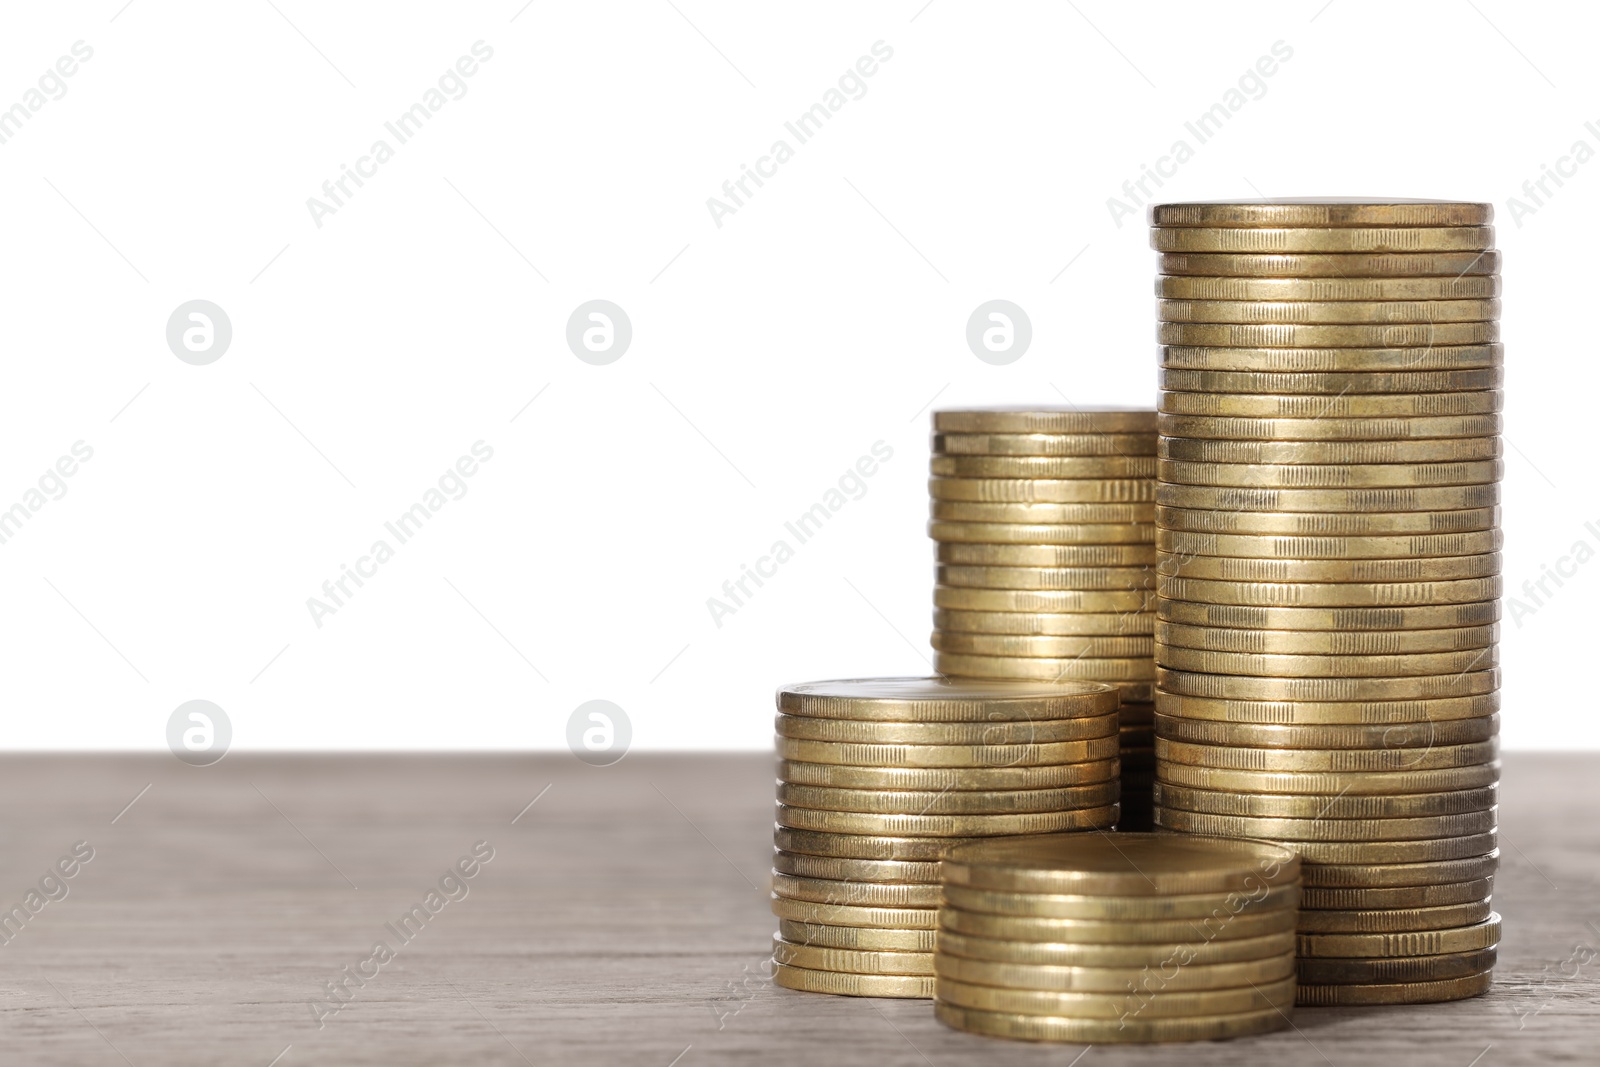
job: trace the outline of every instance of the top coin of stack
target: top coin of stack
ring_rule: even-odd
[[[946,675],[1002,679],[1089,679],[1117,684],[1124,700],[1123,822],[1148,825],[1154,761],[1151,710],[1153,684],[1154,496],[1156,413],[1149,410],[999,407],[937,411],[933,415],[930,535],[936,543],[935,669]]]
[[[775,981],[788,988],[848,995],[930,997],[939,859],[950,845],[978,837],[1108,828],[1117,820],[1118,783],[1117,691],[1109,685],[1087,682],[962,681],[940,678],[882,678],[808,683],[779,690],[777,723],[779,771],[772,906],[781,923],[774,949]]]
[[[1157,825],[1176,831],[1271,839],[1297,850],[1304,862],[1299,971],[1301,1004],[1371,1004],[1455,999],[1487,990],[1500,924],[1491,911],[1497,776],[1500,419],[1499,268],[1488,204],[1440,201],[1312,199],[1158,205],[1151,211],[1163,358],[1158,482]]]

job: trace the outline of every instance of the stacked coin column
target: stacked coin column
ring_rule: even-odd
[[[934,412],[930,533],[938,548],[933,641],[936,671],[951,676],[1032,680],[1089,679],[1114,683],[1122,690],[1122,829],[1149,828],[1154,764],[1152,721],[1153,644],[1155,415],[1152,410],[993,408]]]
[[[1156,206],[1152,239],[1161,256],[1162,383],[1157,506],[1159,562],[1156,822],[1162,829],[1279,841],[1305,860],[1298,972],[1302,1004],[1416,1003],[1469,997],[1489,988],[1500,924],[1489,903],[1496,858],[1500,427],[1499,279],[1488,205],[1450,201],[1301,201]]]
[[[1117,818],[1117,690],[1097,683],[964,682],[937,678],[884,678],[810,683],[778,691],[777,746],[780,757],[772,907],[780,923],[774,947],[775,981],[788,988],[832,994],[930,998],[940,858],[950,846],[972,838],[1110,828]]]

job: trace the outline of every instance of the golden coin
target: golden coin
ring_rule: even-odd
[[[856,974],[823,970],[815,970],[775,963],[773,978],[776,985],[795,990],[836,995],[891,998],[928,999],[932,997],[935,978],[930,977],[883,974]]]
[[[1353,278],[1382,277],[1494,275],[1500,272],[1501,258],[1499,251],[1463,251],[1446,252],[1254,254],[1244,253],[1165,253],[1160,256],[1158,269],[1161,274],[1249,277]]]
[[[1158,589],[1159,597],[1196,603],[1275,607],[1383,607],[1444,606],[1499,599],[1503,587],[1499,576],[1439,581],[1381,583],[1255,582],[1189,579],[1161,576]],[[1302,549],[1312,546],[1299,546],[1296,554],[1315,555]]]
[[[1151,503],[1127,504],[1077,504],[998,502],[980,502],[933,499],[930,508],[930,517],[936,521],[956,522],[1084,525],[1102,523],[1126,524],[1149,523],[1153,518],[1155,506]]]
[[[1498,320],[1502,309],[1499,299],[1343,301],[1268,301],[1212,299],[1202,300],[1165,298],[1158,300],[1158,318],[1166,322],[1249,324],[1390,323],[1483,322]]]
[[[1118,719],[1113,711],[1099,716],[1080,716],[1064,719],[1018,720],[1010,719],[988,722],[897,722],[823,719],[814,717],[778,715],[775,721],[775,731],[779,736],[810,740],[860,744],[965,745],[1028,744],[1082,740],[1107,736],[1116,732]]]
[[[898,929],[936,929],[937,910],[930,908],[882,908],[863,906],[829,904],[798,900],[774,895],[771,899],[771,910],[779,919],[839,926],[888,927]]]
[[[1198,532],[1316,536],[1358,536],[1465,532],[1488,529],[1498,526],[1501,519],[1500,509],[1494,506],[1443,511],[1367,513],[1280,512],[1192,509],[1157,506],[1155,516],[1158,528]]]
[[[1166,693],[1157,694],[1161,713],[1187,719],[1231,723],[1328,725],[1359,724],[1398,727],[1479,717],[1497,713],[1501,704],[1500,692],[1496,691],[1472,697],[1415,701],[1340,702],[1250,701],[1190,697]]]
[[[1168,994],[1233,988],[1279,982],[1295,973],[1294,957],[1286,953],[1263,959],[1211,965],[1191,965],[1177,968],[1170,978],[1145,968],[1118,968],[1035,965],[971,959],[940,952],[935,962],[936,975],[966,984],[999,988],[1110,993],[1148,992],[1158,999]]]
[[[1368,631],[1289,631],[1200,627],[1158,622],[1154,639],[1166,645],[1194,649],[1209,649],[1241,653],[1314,654],[1403,654],[1483,648],[1493,644],[1499,637],[1498,625],[1425,630]]]
[[[1458,370],[1503,366],[1504,346],[1496,343],[1482,345],[1382,348],[1283,348],[1188,346],[1166,346],[1162,351],[1161,367],[1196,370],[1302,373],[1409,373],[1436,370]],[[1225,281],[1235,279],[1194,279]]]
[[[938,863],[929,861],[866,860],[808,855],[775,849],[772,869],[777,872],[802,877],[851,882],[857,881],[888,882],[937,885],[940,880]]]
[[[1377,910],[1388,909],[1422,908],[1486,900],[1492,893],[1493,877],[1485,877],[1467,881],[1432,885],[1359,888],[1319,888],[1303,891],[1301,901],[1303,910]]]
[[[1311,197],[1220,202],[1185,202],[1151,205],[1148,219],[1153,226],[1214,228],[1264,226],[1319,227],[1372,226],[1430,227],[1449,226],[1487,226],[1493,219],[1493,205],[1486,203],[1420,199],[1377,199]]]
[[[1283,535],[1223,534],[1158,530],[1155,545],[1163,553],[1268,559],[1279,558],[1318,560],[1389,560],[1400,558],[1467,556],[1498,552],[1503,544],[1503,533],[1498,529],[1458,533],[1397,535],[1305,537]]]
[[[975,937],[941,929],[937,939],[940,955],[1029,966],[1158,969],[1164,973],[1174,967],[1198,967],[1292,956],[1295,944],[1292,930],[1253,938],[1213,939],[1197,936],[1176,944],[1161,943],[1101,945],[1066,942],[1034,942]]]
[[[1297,1003],[1312,1006],[1344,1006],[1436,1003],[1470,998],[1487,992],[1492,987],[1492,972],[1487,971],[1467,977],[1413,983],[1379,984],[1304,985],[1297,992]]]
[[[1381,841],[1346,842],[1295,841],[1286,843],[1295,849],[1309,865],[1322,864],[1350,865],[1421,862],[1433,860],[1467,858],[1480,855],[1495,847],[1497,836],[1493,833],[1450,838],[1385,842]]]
[[[992,890],[953,884],[943,887],[944,904],[970,912],[1031,917],[1131,921],[1163,921],[1177,919],[1196,919],[1296,907],[1299,897],[1299,886],[1292,884],[1250,893],[1239,891],[1228,894],[1192,894],[1158,897],[1118,897],[1101,895],[1059,894]]]
[[[1472,275],[1448,277],[1370,278],[1216,277],[1186,276],[1176,275],[1156,277],[1155,294],[1159,298],[1191,300],[1292,301],[1388,301],[1479,300],[1500,297],[1502,283],[1497,275]]]
[[[933,476],[961,478],[1123,479],[1154,477],[1156,464],[1153,455],[1092,457],[933,455],[930,460],[930,471]]]
[[[1503,460],[1489,460],[1447,463],[1319,464],[1272,464],[1191,462],[1160,459],[1159,479],[1164,482],[1182,484],[1276,488],[1369,488],[1471,485],[1500,481],[1504,473]]]
[[[1155,675],[1155,665],[1149,657],[1105,658],[1073,657],[1052,658],[1038,657],[1013,657],[935,652],[935,670],[957,676],[988,678],[1020,677],[1049,679],[1060,678],[1082,678],[1110,683],[1122,681],[1150,681]]]
[[[934,615],[934,627],[947,632],[1009,634],[1032,634],[1041,636],[1148,635],[1153,632],[1155,621],[1153,614],[1124,612],[1092,614],[967,611],[937,609]]]
[[[1498,849],[1492,849],[1481,855],[1442,860],[1418,861],[1378,865],[1368,864],[1324,864],[1305,868],[1306,887],[1322,889],[1381,888],[1445,884],[1489,877],[1496,873],[1498,862]],[[1355,952],[1348,955],[1371,955],[1375,953]],[[1438,951],[1455,951],[1447,948]]]
[[[1500,438],[1445,438],[1410,441],[1231,441],[1162,437],[1158,453],[1158,459],[1207,464],[1280,464],[1351,465],[1474,462],[1499,458],[1503,452]]]
[[[1112,433],[1151,433],[1155,427],[1153,411],[1147,410],[1103,408],[997,406],[956,410],[937,410],[932,413],[933,430],[943,432],[956,433],[1089,434]]]
[[[1361,985],[1426,982],[1465,977],[1491,970],[1497,961],[1497,948],[1488,948],[1473,951],[1424,956],[1401,957],[1385,959],[1305,959],[1297,962],[1297,980],[1307,985]]]
[[[1075,522],[1140,521],[1136,518],[1113,518],[1116,508],[1154,500],[1154,488],[1148,478],[1122,479],[940,478],[929,479],[930,496],[935,500],[1000,503],[1037,503],[1078,504],[1094,507],[1082,519],[1066,520]]]
[[[1157,759],[1168,762],[1235,770],[1279,771],[1353,772],[1430,770],[1452,767],[1472,767],[1496,759],[1499,743],[1494,739],[1457,745],[1440,745],[1417,749],[1295,749],[1251,748],[1234,745],[1212,745],[1170,740],[1158,734],[1155,744]]]
[[[1402,932],[1453,928],[1486,920],[1492,911],[1489,899],[1427,907],[1366,910],[1307,910],[1302,912],[1297,930],[1300,934],[1333,933]]]
[[[1284,630],[1388,630],[1433,629],[1492,624],[1501,618],[1501,605],[1493,599],[1462,604],[1383,607],[1284,607],[1199,603],[1162,599],[1156,605],[1159,621],[1230,628]]]
[[[1431,955],[1479,950],[1498,946],[1501,933],[1501,919],[1497,913],[1482,922],[1453,929],[1398,933],[1373,933],[1306,935],[1297,936],[1297,953],[1302,956],[1320,958],[1383,958]]]
[[[1504,406],[1502,390],[1484,390],[1468,392],[1395,394],[1349,394],[1331,397],[1289,394],[1183,392],[1160,392],[1160,411],[1164,414],[1218,418],[1240,417],[1278,419],[1457,417],[1497,413]],[[1474,328],[1484,324],[1459,324],[1422,327],[1372,327],[1387,330],[1420,329],[1438,330]],[[1164,329],[1270,329],[1265,327],[1168,326]],[[1358,330],[1364,327],[1270,327],[1282,330],[1295,329]]]
[[[1100,1019],[979,1011],[935,1000],[935,1017],[949,1027],[971,1033],[1023,1041],[1101,1044],[1179,1042],[1214,1040],[1267,1033],[1290,1026],[1289,1006],[1253,1012],[1200,1018],[1132,1018]]]
[[[890,791],[813,786],[782,782],[777,785],[778,800],[783,804],[826,811],[910,815],[937,815],[952,814],[997,815],[1073,811],[1110,805],[1118,800],[1118,785],[1115,780],[1072,787],[1003,791],[953,790],[941,792],[921,791]]]
[[[954,542],[936,545],[936,558],[940,563],[988,566],[1018,566],[1052,568],[1071,567],[1108,567],[1153,566],[1158,558],[1154,545],[1054,545],[994,544]],[[1144,521],[1153,518],[1154,508],[1151,504]]]
[[[933,975],[933,953],[847,949],[793,942],[774,938],[773,963],[811,970],[832,971],[861,975],[869,974],[900,975]]]
[[[870,907],[923,908],[937,907],[940,902],[940,887],[936,884],[909,884],[818,879],[789,875],[774,871],[772,878],[772,892],[784,898],[827,904]]]
[[[1106,759],[1116,755],[1116,737],[1106,736],[1087,740],[1030,744],[866,744],[814,741],[783,737],[775,739],[780,759],[865,767],[1019,767]]]
[[[886,677],[812,682],[780,687],[777,696],[778,710],[784,714],[835,719],[905,722],[960,722],[1029,721],[1105,715],[1118,707],[1115,693],[1100,685],[1069,681],[1052,683],[966,681],[939,677]]]
[[[1421,700],[1475,695],[1498,689],[1501,683],[1498,668],[1413,677],[1331,678],[1263,678],[1209,675],[1201,673],[1171,670],[1156,666],[1157,683],[1164,691],[1196,696],[1251,700],[1365,701],[1382,700]]]
[[[1150,233],[1151,247],[1162,252],[1247,253],[1272,254],[1306,252],[1329,253],[1413,253],[1443,251],[1478,251],[1492,248],[1494,235],[1492,226],[1443,227],[1439,226],[1368,227],[1234,227],[1192,226],[1188,227],[1152,227]]]
[[[981,434],[935,433],[932,440],[932,452],[951,455],[1038,456],[1063,456],[1070,457],[1151,455],[1155,448],[1155,434],[1152,426],[1151,432],[1119,434],[1104,433],[1072,434],[1031,433],[1027,434]]]
[[[1018,835],[1104,828],[1114,825],[1118,813],[1115,803],[1099,807],[1072,810],[1003,814],[891,814],[836,811],[802,808],[778,804],[776,817],[779,824],[793,828],[853,835],[892,835],[938,837]]]
[[[1349,795],[1333,796],[1245,793],[1190,788],[1157,781],[1153,788],[1155,802],[1168,809],[1243,817],[1351,820],[1369,820],[1452,815],[1489,809],[1496,805],[1498,792],[1495,786],[1445,792],[1395,795]]]
[[[1498,782],[1500,766],[1497,761],[1476,766],[1421,770],[1353,772],[1264,771],[1227,769],[1162,761],[1157,768],[1161,782],[1207,790],[1258,793],[1284,793],[1331,796],[1343,793],[1362,795],[1457,791],[1484,787]]]
[[[954,633],[934,631],[931,641],[932,647],[944,652],[1012,657],[1147,657],[1153,655],[1154,648],[1153,637],[1056,637],[990,634]]]
[[[1260,985],[1189,992],[1176,992],[1164,989],[1147,996],[1124,989],[1113,993],[1015,989],[960,982],[941,972],[936,981],[939,1002],[983,1010],[1078,1018],[1125,1019],[1131,1017],[1147,1019],[1222,1015],[1257,1010],[1265,1006],[1291,1007],[1296,993],[1293,976]]]
[[[1387,583],[1476,578],[1501,574],[1503,561],[1499,552],[1457,556],[1405,557],[1381,559],[1268,559],[1240,556],[1200,556],[1184,554],[1168,554],[1156,568],[1161,575],[1195,579],[1262,582],[1306,581]]]
[[[1287,725],[1220,722],[1157,714],[1156,728],[1162,736],[1175,741],[1271,748],[1380,748],[1384,749],[1415,748],[1482,742],[1497,735],[1499,715],[1431,722],[1402,722],[1366,725]]]
[[[1162,827],[1182,832],[1234,837],[1252,837],[1284,842],[1326,841],[1347,842],[1428,840],[1488,833],[1496,827],[1496,810],[1410,818],[1390,817],[1371,819],[1349,818],[1262,818],[1200,813],[1162,806],[1156,820]]]
[[[778,767],[779,778],[794,784],[841,788],[907,791],[995,791],[1049,789],[1108,781],[1118,777],[1118,759],[1108,758],[1101,760],[1022,767],[962,768],[863,767],[781,760]]]
[[[1487,344],[1500,341],[1499,322],[1410,323],[1406,324],[1232,324],[1160,322],[1157,327],[1157,340],[1160,345],[1262,347],[1425,347]],[[1162,404],[1160,411],[1184,414],[1252,414],[1211,409],[1188,410]],[[1470,413],[1485,409],[1469,408],[1460,413],[1445,408],[1440,411],[1399,411],[1395,414]],[[1369,416],[1388,413],[1380,410],[1366,410]],[[1275,413],[1290,416],[1287,411]]]
[[[1334,679],[1397,678],[1458,673],[1498,666],[1498,645],[1469,650],[1395,655],[1307,655],[1244,653],[1161,646],[1155,656],[1157,664],[1174,670],[1275,678]]]
[[[792,920],[779,920],[779,936],[791,943],[822,947],[839,948],[867,951],[888,951],[931,954],[934,950],[937,932],[932,929],[899,929],[839,926]]]
[[[936,581],[945,586],[977,588],[1037,590],[1142,590],[1154,587],[1155,572],[1153,567],[1027,567],[962,565],[942,564],[936,567]]]
[[[1157,604],[1154,594],[1146,590],[1100,591],[1028,590],[997,590],[935,586],[934,603],[937,608],[987,612],[1018,613],[1135,613],[1153,610]]]
[[[1071,524],[956,523],[935,520],[928,523],[928,535],[936,541],[1038,544],[1129,544],[1148,545],[1154,541],[1155,529],[1153,523],[1119,524],[1111,523]]]
[[[774,846],[785,851],[843,858],[916,861],[920,862],[939,861],[949,849],[962,842],[960,838],[940,837],[913,837],[809,831],[777,825],[774,831]],[[875,925],[896,925],[886,922]]]
[[[1254,892],[1297,883],[1300,874],[1298,858],[1289,850],[1266,842],[1213,839],[1164,834],[1056,834],[1024,840],[970,842],[947,853],[942,874],[945,884],[1006,892],[1137,897]],[[1157,935],[1145,937],[1123,936],[1116,941],[1157,941]]]
[[[939,929],[973,936],[1026,941],[1073,942],[1097,944],[1148,943],[1159,942],[1170,946],[1190,940],[1212,940],[1261,936],[1293,929],[1296,923],[1296,909],[1254,912],[1194,919],[1130,922],[1115,920],[1085,920],[997,915],[967,911],[947,906],[939,910]]]
[[[1161,507],[1201,508],[1237,511],[1288,512],[1350,512],[1371,513],[1432,512],[1491,507],[1500,503],[1500,487],[1493,484],[1437,487],[1339,488],[1264,488],[1197,486],[1163,484],[1157,489]]]
[[[1322,395],[1369,394],[1411,394],[1499,389],[1503,383],[1503,370],[1496,367],[1459,370],[1396,372],[1331,373],[1240,370],[1215,371],[1164,367],[1159,374],[1160,389],[1172,391],[1261,394],[1309,394]]]
[[[1497,414],[1427,417],[1357,418],[1291,418],[1217,417],[1201,415],[1162,415],[1160,432],[1168,437],[1252,440],[1402,440],[1459,437],[1481,437],[1500,433],[1504,420]]]

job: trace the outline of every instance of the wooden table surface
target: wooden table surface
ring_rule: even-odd
[[[169,756],[7,756],[0,772],[0,1064],[127,1065],[586,1064],[695,1067],[700,1064],[1072,1064],[1083,1046],[1030,1046],[961,1034],[935,1022],[928,1002],[834,998],[777,989],[765,970],[775,923],[767,908],[772,760],[763,755],[632,755],[610,768],[591,768],[565,755],[233,755],[209,768],[192,768]],[[1505,759],[1501,873],[1494,894],[1506,926],[1494,991],[1473,1001],[1423,1007],[1297,1010],[1294,1030],[1236,1041],[1173,1046],[1094,1046],[1081,1063],[1214,1064],[1289,1062],[1357,1067],[1380,1064],[1498,1067],[1512,1063],[1600,1063],[1600,762],[1592,755],[1509,754]],[[460,860],[473,877],[449,876]]]

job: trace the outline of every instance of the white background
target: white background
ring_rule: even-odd
[[[1505,256],[1507,590],[1513,592],[1582,539],[1600,549],[1595,482],[1593,288],[1600,161],[1583,167],[1518,226],[1506,202],[1581,139],[1600,149],[1594,9],[1525,3],[1023,4],[733,4],[706,0],[458,5],[107,1],[7,6],[0,41],[0,108],[13,104],[79,39],[95,53],[0,151],[5,389],[0,390],[0,508],[14,504],[79,439],[95,454],[0,552],[6,747],[160,748],[172,708],[198,697],[226,708],[240,748],[561,748],[572,708],[605,697],[629,711],[636,748],[766,748],[774,686],[807,678],[926,672],[932,554],[924,534],[928,404],[1154,402],[1153,273],[1142,213],[1116,226],[1106,202],[1177,139],[1279,40],[1294,54],[1160,192],[1161,199],[1329,194],[1490,199]],[[1504,634],[1506,747],[1596,747],[1595,561]],[[895,454],[822,532],[718,629],[705,603],[881,439]],[[480,439],[495,453],[448,506],[319,629],[305,605]],[[494,57],[320,229],[305,205],[481,39]],[[880,40],[893,59],[719,229],[705,202],[758,157]],[[990,298],[1015,300],[1032,316],[1033,347],[1012,366],[984,365],[963,341],[967,315]],[[632,317],[633,346],[609,367],[580,363],[563,341],[568,315],[591,298],[615,300]],[[164,342],[167,316],[195,297],[221,304],[233,322],[232,348],[212,366],[182,364]]]

